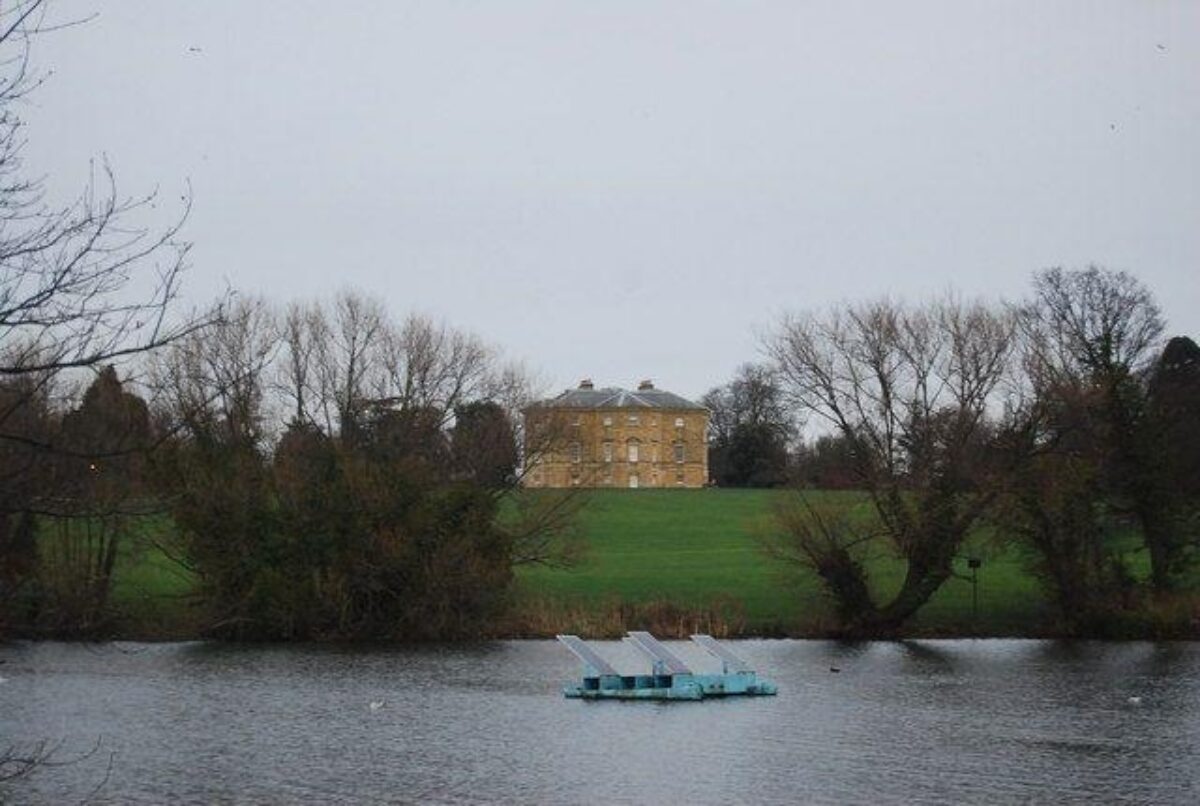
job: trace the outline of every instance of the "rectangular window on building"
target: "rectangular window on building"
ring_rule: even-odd
[[[607,416],[603,418],[603,425],[606,427],[611,427],[613,423],[611,416]]]
[[[675,418],[675,428],[684,428],[684,418]]]
[[[613,460],[613,445],[610,441],[603,444],[603,455],[605,463],[611,463]]]
[[[570,461],[574,463],[579,463],[581,460],[581,445],[577,442],[572,442],[569,447],[569,451]]]
[[[684,444],[682,443],[676,443],[674,446],[674,458],[676,463],[683,463],[685,459]]]
[[[634,426],[638,425],[640,421],[638,415],[628,415],[628,424]]]
[[[627,447],[627,458],[630,463],[637,463],[639,460],[639,444],[635,442],[630,442]]]

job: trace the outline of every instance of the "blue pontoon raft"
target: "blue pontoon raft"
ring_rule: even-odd
[[[556,637],[585,665],[581,682],[564,688],[564,695],[569,698],[604,699],[700,700],[708,697],[743,695],[775,695],[778,688],[772,683],[758,678],[755,672],[746,662],[708,635],[692,635],[691,640],[722,662],[722,673],[696,673],[648,632],[630,632],[625,639],[653,662],[651,674],[623,675],[576,635],[560,635]]]

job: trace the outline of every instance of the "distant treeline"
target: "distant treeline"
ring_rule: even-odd
[[[82,365],[99,367],[82,386],[73,362],[38,362],[54,342],[9,341],[0,386],[0,629],[20,635],[106,635],[120,615],[112,600],[122,555],[153,549],[187,569],[198,584],[187,604],[201,635],[257,639],[428,639],[487,635],[507,609],[514,568],[525,563],[570,564],[580,493],[522,490],[522,460],[555,446],[553,433],[540,445],[522,444],[520,409],[534,396],[526,373],[472,335],[415,316],[395,324],[376,300],[346,293],[330,302],[276,309],[261,300],[228,301],[163,342]],[[798,491],[762,539],[762,550],[821,579],[846,635],[896,634],[953,574],[969,533],[988,525],[1001,541],[1020,545],[1059,614],[1059,632],[1089,635],[1195,635],[1197,538],[1200,533],[1200,348],[1183,336],[1162,343],[1162,317],[1148,290],[1128,274],[1091,268],[1038,273],[1031,298],[1019,304],[989,304],[946,298],[916,304],[876,301],[784,317],[764,339],[769,362],[742,367],[733,381],[704,397],[712,413],[710,466],[717,482],[729,486],[790,486]],[[871,551],[899,556],[907,569],[899,590],[883,599],[868,570]],[[865,490],[871,507],[835,508],[840,499],[805,495],[813,487]],[[1131,566],[1127,549],[1131,533],[1150,561],[1145,578]],[[137,382],[124,384],[109,361],[118,361]]]

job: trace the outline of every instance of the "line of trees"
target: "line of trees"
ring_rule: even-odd
[[[801,486],[823,478],[866,492],[870,513],[800,495],[778,513],[778,534],[766,543],[769,553],[815,572],[834,601],[842,629],[850,634],[888,634],[900,629],[952,575],[969,534],[985,523],[1021,543],[1068,630],[1098,635],[1151,599],[1160,601],[1189,581],[1200,535],[1197,472],[1200,453],[1200,351],[1191,339],[1176,337],[1159,353],[1164,323],[1150,292],[1130,274],[1092,267],[1081,270],[1050,269],[1036,274],[1032,298],[1019,305],[991,305],[948,298],[913,306],[882,300],[784,318],[764,341],[771,362],[756,377],[771,378],[769,399],[786,401],[775,410],[782,422],[803,419],[825,433],[811,448],[792,451],[791,478]],[[903,582],[895,593],[881,600],[864,559],[881,546],[904,564]],[[1118,545],[1121,533],[1133,533],[1149,558],[1150,578],[1142,585]],[[758,458],[781,469],[782,428],[780,439]],[[727,438],[718,427],[713,442]],[[710,398],[722,404],[733,396]]]
[[[157,450],[154,465],[178,533],[171,551],[197,575],[215,634],[237,637],[440,638],[481,634],[501,611],[514,565],[564,562],[570,507],[547,495],[541,505],[526,503],[518,473],[518,410],[531,396],[528,377],[476,338],[416,316],[394,325],[377,301],[345,293],[328,305],[294,306],[279,315],[261,302],[241,302],[222,325],[159,353],[152,375],[158,411],[183,428]]]
[[[567,564],[572,560],[574,515],[582,500],[576,493],[529,495],[520,487],[520,410],[535,394],[528,373],[474,336],[416,315],[395,324],[376,300],[347,292],[330,301],[276,310],[262,300],[235,300],[204,327],[144,351],[138,396],[109,364],[102,366],[81,395],[46,381],[38,395],[23,394],[1,437],[0,469],[29,490],[4,520],[20,538],[1,546],[9,629],[32,634],[103,634],[115,616],[110,600],[119,556],[153,547],[182,565],[197,579],[196,618],[205,634],[235,638],[441,638],[482,634],[502,612],[514,567],[524,564]],[[554,437],[548,433],[526,451],[546,450]]]

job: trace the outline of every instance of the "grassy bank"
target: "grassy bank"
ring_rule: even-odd
[[[569,630],[595,636],[614,635],[638,625],[672,636],[698,630],[725,635],[824,635],[833,625],[830,606],[815,576],[764,556],[755,537],[771,527],[771,510],[784,491],[709,490],[609,490],[590,492],[582,516],[584,551],[580,563],[569,569],[519,568],[509,618],[497,628],[504,635],[543,636]],[[909,626],[915,635],[1040,635],[1052,630],[1052,615],[1020,552],[980,529],[968,542],[956,567],[960,575],[946,583]],[[197,609],[188,606],[195,579],[154,546],[153,533],[165,526],[146,523],[147,534],[128,542],[117,570],[114,599],[119,615],[117,631],[127,637],[177,638],[194,636],[199,630]],[[872,582],[881,599],[899,587],[903,564],[881,551],[867,560]],[[977,612],[974,616],[966,557],[980,557]],[[852,506],[867,506],[861,493],[820,492],[812,495]],[[1129,539],[1130,560],[1144,573],[1145,557]]]
[[[517,586],[517,619],[525,618],[531,632],[545,632],[544,626],[559,622],[568,627],[591,615],[599,628],[618,621],[622,610],[626,617],[649,622],[707,618],[734,633],[779,634],[822,634],[831,625],[831,610],[815,576],[763,556],[755,537],[769,527],[773,503],[788,492],[708,489],[704,490],[606,490],[593,492],[583,513],[586,550],[582,563],[569,570],[521,569]],[[1044,620],[1045,604],[1037,584],[1014,549],[1003,547],[982,531],[973,536],[958,565],[963,577],[950,580],[911,624],[914,632],[1007,635],[1025,633]],[[871,577],[882,596],[899,587],[904,566],[882,552],[868,560]],[[967,556],[979,556],[978,615],[973,619]],[[861,493],[819,492],[811,495],[865,507]]]

